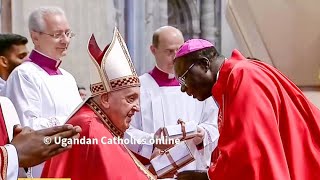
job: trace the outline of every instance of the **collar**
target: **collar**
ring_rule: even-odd
[[[179,86],[179,83],[175,77],[174,74],[169,74],[161,70],[159,67],[155,66],[149,73],[155,80],[160,87],[165,86]]]
[[[42,68],[44,70],[50,75],[60,75],[62,74],[60,70],[59,71],[59,67],[62,61],[60,60],[56,60],[47,56],[40,52],[36,50],[32,50],[29,57],[30,61],[36,64]]]
[[[228,60],[226,57],[223,63],[222,62],[220,69],[219,67],[219,72],[218,70],[216,77],[216,81],[218,79],[221,68],[223,66],[224,62]]]
[[[222,64],[218,73],[216,82],[213,86],[211,91],[214,99],[216,99],[219,105],[221,105],[222,101],[222,95],[224,94],[229,76],[230,73],[234,66],[239,62],[246,59],[237,49],[233,50],[231,57],[228,59]]]
[[[113,135],[117,137],[123,138],[124,134],[124,133],[119,130],[112,122],[113,121],[109,120],[107,116],[101,109],[92,99],[88,99],[88,101],[86,103],[95,113],[100,119],[102,122]]]

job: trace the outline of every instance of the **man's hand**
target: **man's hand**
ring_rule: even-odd
[[[161,133],[163,132],[163,128],[159,128],[155,133],[154,135],[155,141],[154,147],[155,147],[161,150],[165,150],[170,148],[174,146],[176,144],[167,144],[166,142],[172,142],[166,139],[169,137],[165,136],[164,135],[161,139]],[[164,142],[160,142],[159,143],[160,139],[164,141]]]
[[[41,130],[35,131],[28,127],[23,128],[19,125],[14,126],[14,137],[11,144],[15,146],[18,154],[19,164],[20,167],[31,167],[41,163],[55,155],[65,151],[71,149],[72,145],[70,145],[63,147],[59,144],[55,144],[54,141],[55,138],[79,138],[79,133],[81,132],[81,128],[78,126],[73,127],[72,125],[66,125],[58,126]],[[46,139],[50,139],[51,143],[45,144]]]
[[[151,155],[150,160],[154,159],[156,157],[161,154],[161,150],[155,147]]]
[[[196,146],[197,145],[198,145],[203,142],[204,137],[205,133],[205,132],[201,127],[197,127],[197,133],[196,133],[194,138],[193,139],[193,140]]]

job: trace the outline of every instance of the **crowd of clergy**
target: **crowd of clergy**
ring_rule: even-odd
[[[182,33],[179,29],[169,26],[162,26],[153,33],[150,49],[156,64],[150,71],[138,76],[124,40],[115,26],[111,42],[105,45],[98,45],[93,33],[86,47],[90,56],[90,95],[85,96],[70,73],[60,67],[63,57],[67,54],[69,43],[75,35],[70,26],[64,11],[58,7],[39,7],[30,14],[28,24],[29,31],[34,48],[29,52],[26,46],[28,39],[18,34],[0,34],[0,126],[1,130],[0,145],[0,179],[14,180],[18,177],[45,178],[69,178],[73,180],[156,179],[206,179],[219,180],[226,179],[271,180],[309,180],[320,179],[320,112],[291,81],[275,68],[258,60],[245,58],[238,50],[234,50],[230,58],[226,58],[217,51],[213,43],[203,39],[192,39],[185,41]],[[98,139],[99,143],[71,143],[64,145],[57,143],[56,138],[91,139]],[[127,143],[101,143],[103,138],[110,139],[128,139]],[[159,139],[165,140],[174,139],[180,141],[155,141]]]

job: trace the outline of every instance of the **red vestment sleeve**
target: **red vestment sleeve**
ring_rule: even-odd
[[[90,144],[92,145],[84,144],[79,145],[75,144],[72,149],[63,153],[52,158],[46,162],[41,177],[50,178],[70,178],[74,180],[95,179],[96,175],[101,179],[98,169],[95,173],[95,168],[99,168],[94,166],[94,161],[91,160],[94,158],[95,153],[88,153],[91,152],[96,152],[95,148],[100,145]],[[90,124],[84,125],[81,124],[82,130],[82,134],[81,138],[84,136],[90,137]]]
[[[319,119],[320,115],[319,110],[311,104],[308,104],[304,97],[299,96],[299,90],[295,89],[279,72],[266,66],[261,65],[256,66],[252,63],[245,62],[236,66],[229,75],[227,79],[226,89],[222,96],[222,103],[220,106],[222,113],[222,119],[220,125],[220,137],[218,147],[218,152],[219,156],[209,170],[209,177],[213,180],[232,180],[237,179],[254,180],[273,180],[306,179],[320,179],[320,157],[319,140],[313,139],[320,136]],[[310,114],[316,114],[316,116],[310,116]],[[318,119],[314,118],[318,115]]]

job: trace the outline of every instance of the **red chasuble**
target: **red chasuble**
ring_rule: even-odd
[[[209,177],[213,180],[232,180],[236,179],[251,180],[313,180],[320,179],[320,110],[314,106],[293,83],[276,69],[262,62],[246,60],[237,50],[234,50],[231,58],[224,63],[219,73],[218,81],[214,85],[212,89],[213,98],[217,100],[220,108],[219,123],[220,138],[218,143],[218,147],[213,154],[213,160],[212,165],[209,170]]]
[[[74,145],[71,150],[54,157],[46,162],[42,173],[42,177],[59,178],[70,178],[73,180],[108,180],[137,179],[141,180],[151,178],[151,174],[146,173],[143,165],[135,159],[130,156],[128,150],[121,144],[102,144],[101,139],[107,143],[109,139],[116,137],[117,131],[110,121],[103,123],[102,119],[107,116],[100,114],[102,111],[93,103],[89,100],[90,103],[86,104],[67,122],[68,124],[79,125],[82,129],[80,136],[80,140],[82,137],[99,140],[98,144],[94,144],[88,145],[89,144]]]
[[[0,141],[0,180],[8,179],[7,178],[7,173],[8,159],[8,155],[6,150],[3,146],[9,143],[9,139],[8,136],[4,119],[2,112],[1,105],[0,107],[0,134],[1,132]]]

